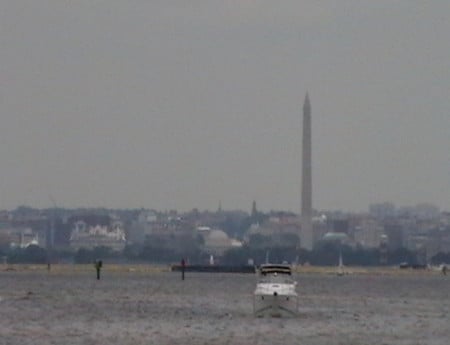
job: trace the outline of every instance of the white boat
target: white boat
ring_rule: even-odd
[[[282,264],[263,264],[258,270],[258,279],[254,295],[254,314],[259,317],[266,316],[278,317],[285,316],[295,316],[298,311],[298,295],[296,291],[297,282],[292,277],[292,269],[290,265]]]

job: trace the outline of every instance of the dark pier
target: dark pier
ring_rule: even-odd
[[[255,273],[256,271],[255,266],[243,265],[239,266],[217,265],[187,265],[183,268],[185,272],[194,272],[217,273]],[[178,272],[182,271],[183,267],[180,265],[171,265],[171,271]]]

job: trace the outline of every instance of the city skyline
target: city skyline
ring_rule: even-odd
[[[301,106],[306,90],[314,101],[313,142],[313,174],[314,208],[320,210],[367,211],[370,204],[387,201],[407,206],[430,202],[443,210],[450,209],[450,135],[450,107],[447,91],[450,87],[450,49],[446,38],[450,25],[443,14],[450,12],[450,4],[445,2],[399,1],[342,1],[314,2],[225,1],[219,4],[201,1],[147,2],[130,3],[112,0],[107,5],[87,1],[62,2],[44,1],[1,2],[0,6],[1,42],[0,65],[2,80],[0,84],[0,209],[12,209],[19,205],[43,208],[58,206],[70,208],[84,207],[174,209],[185,211],[193,208],[215,210],[221,202],[223,209],[249,209],[255,199],[260,210],[285,210],[297,212],[301,209]]]

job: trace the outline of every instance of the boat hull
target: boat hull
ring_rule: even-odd
[[[279,294],[266,295],[262,294],[260,295],[254,294],[254,312],[255,316],[260,317],[283,317],[296,316],[298,312],[298,297],[295,295],[277,295]]]

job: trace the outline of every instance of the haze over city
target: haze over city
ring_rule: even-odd
[[[217,209],[220,202],[224,209],[250,209],[253,199],[261,210],[280,209],[300,212],[302,106],[305,94],[309,93],[312,110],[312,150],[313,208],[366,211],[370,203],[387,201],[406,206],[428,201],[448,211],[450,203],[450,100],[450,46],[448,42],[450,3],[446,1],[282,1],[106,1],[30,1],[0,1],[0,160],[0,209],[11,209],[19,205],[38,207],[53,206],[52,198],[61,207],[89,207],[177,209]]]

